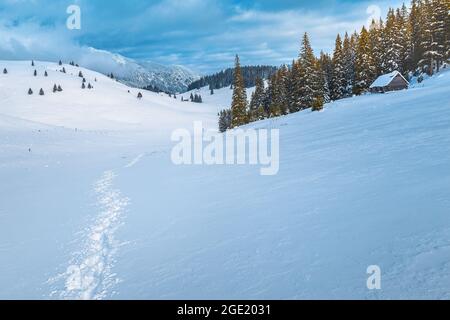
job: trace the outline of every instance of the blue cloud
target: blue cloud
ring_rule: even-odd
[[[255,1],[235,0],[160,0],[156,1],[136,0],[107,1],[103,0],[3,0],[0,5],[0,35],[4,35],[7,41],[0,45],[0,58],[26,57],[27,53],[52,59],[51,53],[68,56],[78,47],[89,46],[122,54],[131,58],[154,61],[165,64],[181,64],[201,72],[208,72],[228,67],[232,64],[234,54],[239,53],[244,64],[267,64],[278,65],[291,61],[297,54],[302,33],[309,31],[315,51],[331,51],[336,34],[358,29],[367,21],[368,15],[366,11],[369,5],[379,5],[383,16],[389,6],[398,6],[400,1],[317,0],[313,1],[285,0],[259,0]],[[64,26],[67,18],[66,8],[71,4],[78,4],[82,11],[82,30],[70,31]],[[35,40],[34,48],[30,44],[30,38]]]

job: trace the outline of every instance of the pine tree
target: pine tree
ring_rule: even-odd
[[[290,86],[289,105],[288,103],[290,113],[298,112],[303,109],[302,102],[302,94],[303,94],[302,90],[304,86],[305,72],[303,67],[301,61],[297,60],[298,61],[293,61],[292,67],[291,69],[289,82]]]
[[[382,34],[384,29],[384,25],[381,17],[378,22],[373,20],[369,30],[369,37],[370,47],[372,51],[373,60],[375,71],[375,76],[380,76],[383,72],[383,67],[382,63],[384,54],[384,49],[382,39]]]
[[[66,70],[64,66],[62,69],[62,73],[66,73]]]
[[[142,99],[143,97],[142,93],[140,91],[137,96],[138,99]]]
[[[263,79],[258,77],[256,80],[256,85],[255,90],[252,94],[251,101],[249,107],[249,113],[250,113],[249,117],[251,121],[261,120],[258,114],[259,107],[263,107],[264,99],[264,93],[265,88],[264,87],[264,83]]]
[[[425,34],[424,22],[423,5],[421,0],[412,0],[412,4],[411,11],[409,17],[409,25],[411,34],[410,37],[410,43],[411,57],[409,69],[411,71],[416,71],[420,64],[423,59],[423,55],[425,51],[423,46]]]
[[[54,84],[53,90],[53,94],[54,93],[58,91],[58,88],[56,84]]]
[[[41,88],[39,92],[39,95],[43,96],[45,94],[43,89]]]
[[[399,71],[406,77],[408,77],[408,71],[410,71],[411,59],[412,59],[411,42],[411,25],[409,20],[409,16],[408,9],[404,3],[401,8],[402,9],[397,10],[397,18],[399,37],[398,36],[399,54]]]
[[[422,15],[422,22],[424,27],[423,32],[423,39],[422,44],[424,51],[422,60],[419,62],[419,66],[430,75],[433,75],[435,66],[438,70],[441,62],[444,58],[445,52],[445,38],[449,35],[445,35],[445,23],[440,22],[442,11],[439,6],[441,2],[433,0],[425,0],[419,8]],[[445,17],[441,18],[445,20]]]
[[[351,39],[346,32],[344,39],[342,51],[343,59],[342,67],[343,65],[344,87],[344,97],[352,96],[352,90],[354,82],[354,73],[355,53],[353,44],[351,43]]]
[[[268,88],[270,93],[269,94],[270,98],[269,111],[270,117],[276,117],[281,115],[282,113],[282,99],[281,82],[279,78],[279,73],[277,72],[270,77],[269,82],[269,86]]]
[[[85,83],[82,83],[82,84],[81,88],[84,89],[86,88]]]
[[[8,74],[8,72],[6,68],[3,69],[3,74]]]
[[[63,61],[59,60],[59,66],[62,66],[62,62]]]
[[[193,102],[194,102],[194,96],[191,92],[190,97],[190,101]]]
[[[399,70],[400,53],[400,49],[399,38],[401,36],[396,18],[395,11],[390,7],[388,14],[386,22],[382,35],[382,41],[384,50],[382,56],[382,73],[389,73],[393,71]]]
[[[232,116],[231,115],[232,113],[230,109],[225,109],[227,110],[222,110],[219,114],[219,130],[220,132],[224,132],[231,128],[231,120]]]
[[[84,78],[82,71],[79,71],[78,77],[79,76],[80,78]]]
[[[312,111],[319,111],[323,110],[324,102],[323,98],[321,97],[316,97],[313,102],[312,107]]]
[[[305,109],[313,107],[313,102],[318,98],[323,98],[322,92],[322,88],[320,86],[320,79],[318,75],[317,65],[317,61],[310,43],[307,33],[305,33],[303,37],[301,50],[299,59],[304,70],[304,85],[301,90],[302,94],[301,98],[302,106]]]
[[[62,92],[63,90],[61,86],[59,84],[57,90],[59,91],[57,92]]]
[[[346,78],[345,72],[344,61],[345,61],[343,52],[342,41],[340,35],[337,35],[333,57],[333,69],[331,93],[331,99],[336,100],[340,99],[345,96],[346,88],[345,78]]]
[[[247,98],[245,86],[241,71],[240,60],[238,55],[236,55],[235,64],[233,90],[232,104],[231,108],[232,114],[232,128],[238,127],[248,123],[247,114]]]
[[[34,71],[34,75],[36,78],[37,74],[37,70]]]
[[[89,82],[88,84],[88,89],[92,89],[93,88],[91,84]]]
[[[34,67],[35,65],[34,60],[32,60],[31,65],[32,66]]]
[[[431,21],[430,25],[433,41],[431,48],[434,52],[434,58],[436,61],[437,68],[437,72],[439,72],[440,67],[446,59],[447,50],[446,43],[450,35],[448,33],[448,21],[450,18],[449,14],[450,10],[450,1],[446,0],[431,0],[432,13],[431,16]]]
[[[47,77],[48,77],[48,75],[47,71],[45,71],[44,76]]]
[[[32,89],[30,88],[29,87],[28,94],[28,95],[32,95],[33,93]]]
[[[280,68],[276,73],[277,88],[277,92],[278,96],[277,99],[277,103],[279,107],[279,111],[281,115],[284,115],[288,114],[289,110],[288,106],[289,106],[288,92],[290,84],[289,81],[289,71],[288,66],[284,65],[280,67]]]
[[[318,61],[318,67],[321,77],[321,83],[323,94],[323,99],[324,103],[329,103],[331,100],[331,95],[330,86],[333,72],[332,61],[331,57],[327,54],[326,54],[322,51],[320,55],[320,57]]]
[[[367,90],[370,86],[374,80],[376,75],[376,71],[374,66],[372,54],[369,42],[370,42],[369,33],[364,26],[359,37],[358,45],[356,54],[355,67],[355,84],[353,89],[354,93],[359,95]]]

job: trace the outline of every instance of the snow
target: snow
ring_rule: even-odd
[[[206,127],[216,127],[216,111],[229,106],[231,90],[224,88],[211,97],[206,87],[201,90],[205,104],[183,103],[168,96],[145,92],[142,100],[136,99],[137,91],[89,70],[82,69],[88,81],[98,77],[92,91],[81,91],[77,68],[66,66],[68,74],[61,74],[54,63],[35,62],[40,76],[34,79],[29,62],[0,61],[0,68],[8,67],[9,75],[0,75],[0,261],[0,299],[390,299],[449,299],[450,277],[450,197],[448,190],[450,183],[450,71],[443,72],[406,91],[349,98],[327,104],[323,112],[304,112],[250,124],[250,128],[280,128],[280,173],[271,177],[260,176],[258,168],[246,166],[174,166],[170,159],[170,132],[176,128],[192,128],[192,121],[203,120]],[[382,272],[382,290],[372,292],[366,288],[367,266],[379,265]],[[46,96],[27,96],[28,87],[46,90]],[[50,89],[55,82],[63,87],[63,93],[52,94]],[[50,71],[48,79],[41,76],[44,68]]]
[[[407,82],[408,82],[401,74],[401,73],[397,71],[394,71],[388,74],[382,75],[375,80],[374,83],[369,87],[371,88],[380,87],[384,87],[389,85],[392,81],[398,75],[402,76],[403,79]]]

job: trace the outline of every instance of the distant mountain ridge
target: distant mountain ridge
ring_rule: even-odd
[[[116,79],[125,84],[133,87],[142,88],[153,86],[165,92],[172,93],[186,92],[191,83],[199,79],[199,75],[185,67],[177,65],[166,66],[149,61],[139,61],[125,57],[121,55],[93,48],[88,48],[86,53],[80,57],[77,63],[86,68],[108,75],[112,73]]]

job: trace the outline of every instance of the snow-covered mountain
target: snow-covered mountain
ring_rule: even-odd
[[[138,91],[92,71],[65,65],[67,74],[61,73],[57,64],[0,61],[0,299],[290,299],[449,299],[450,277],[450,169],[450,71],[443,72],[412,86],[410,90],[349,98],[327,104],[322,112],[306,111],[250,124],[249,129],[280,129],[280,170],[277,176],[260,177],[259,167],[245,165],[177,166],[171,160],[173,129],[191,129],[194,121],[202,121],[206,128],[217,127],[217,110],[229,105],[231,93],[227,88],[210,97],[202,88],[204,104],[190,103],[147,91],[141,100],[136,98]],[[367,289],[367,267],[378,264],[382,271],[381,290]],[[95,89],[81,89],[80,69]],[[53,84],[60,84],[64,91],[52,93]],[[33,88],[34,95],[27,95],[28,88]],[[46,95],[37,95],[41,87]]]
[[[99,50],[92,48],[87,48],[79,58],[78,63],[82,66],[95,71],[100,72],[106,75],[113,73],[116,78],[127,85],[139,88],[143,88],[149,86],[154,86],[163,91],[174,93],[182,92],[186,91],[188,87],[191,83],[199,78],[197,74],[185,67],[177,65],[167,66],[148,61],[138,61],[116,54],[107,51]]]

